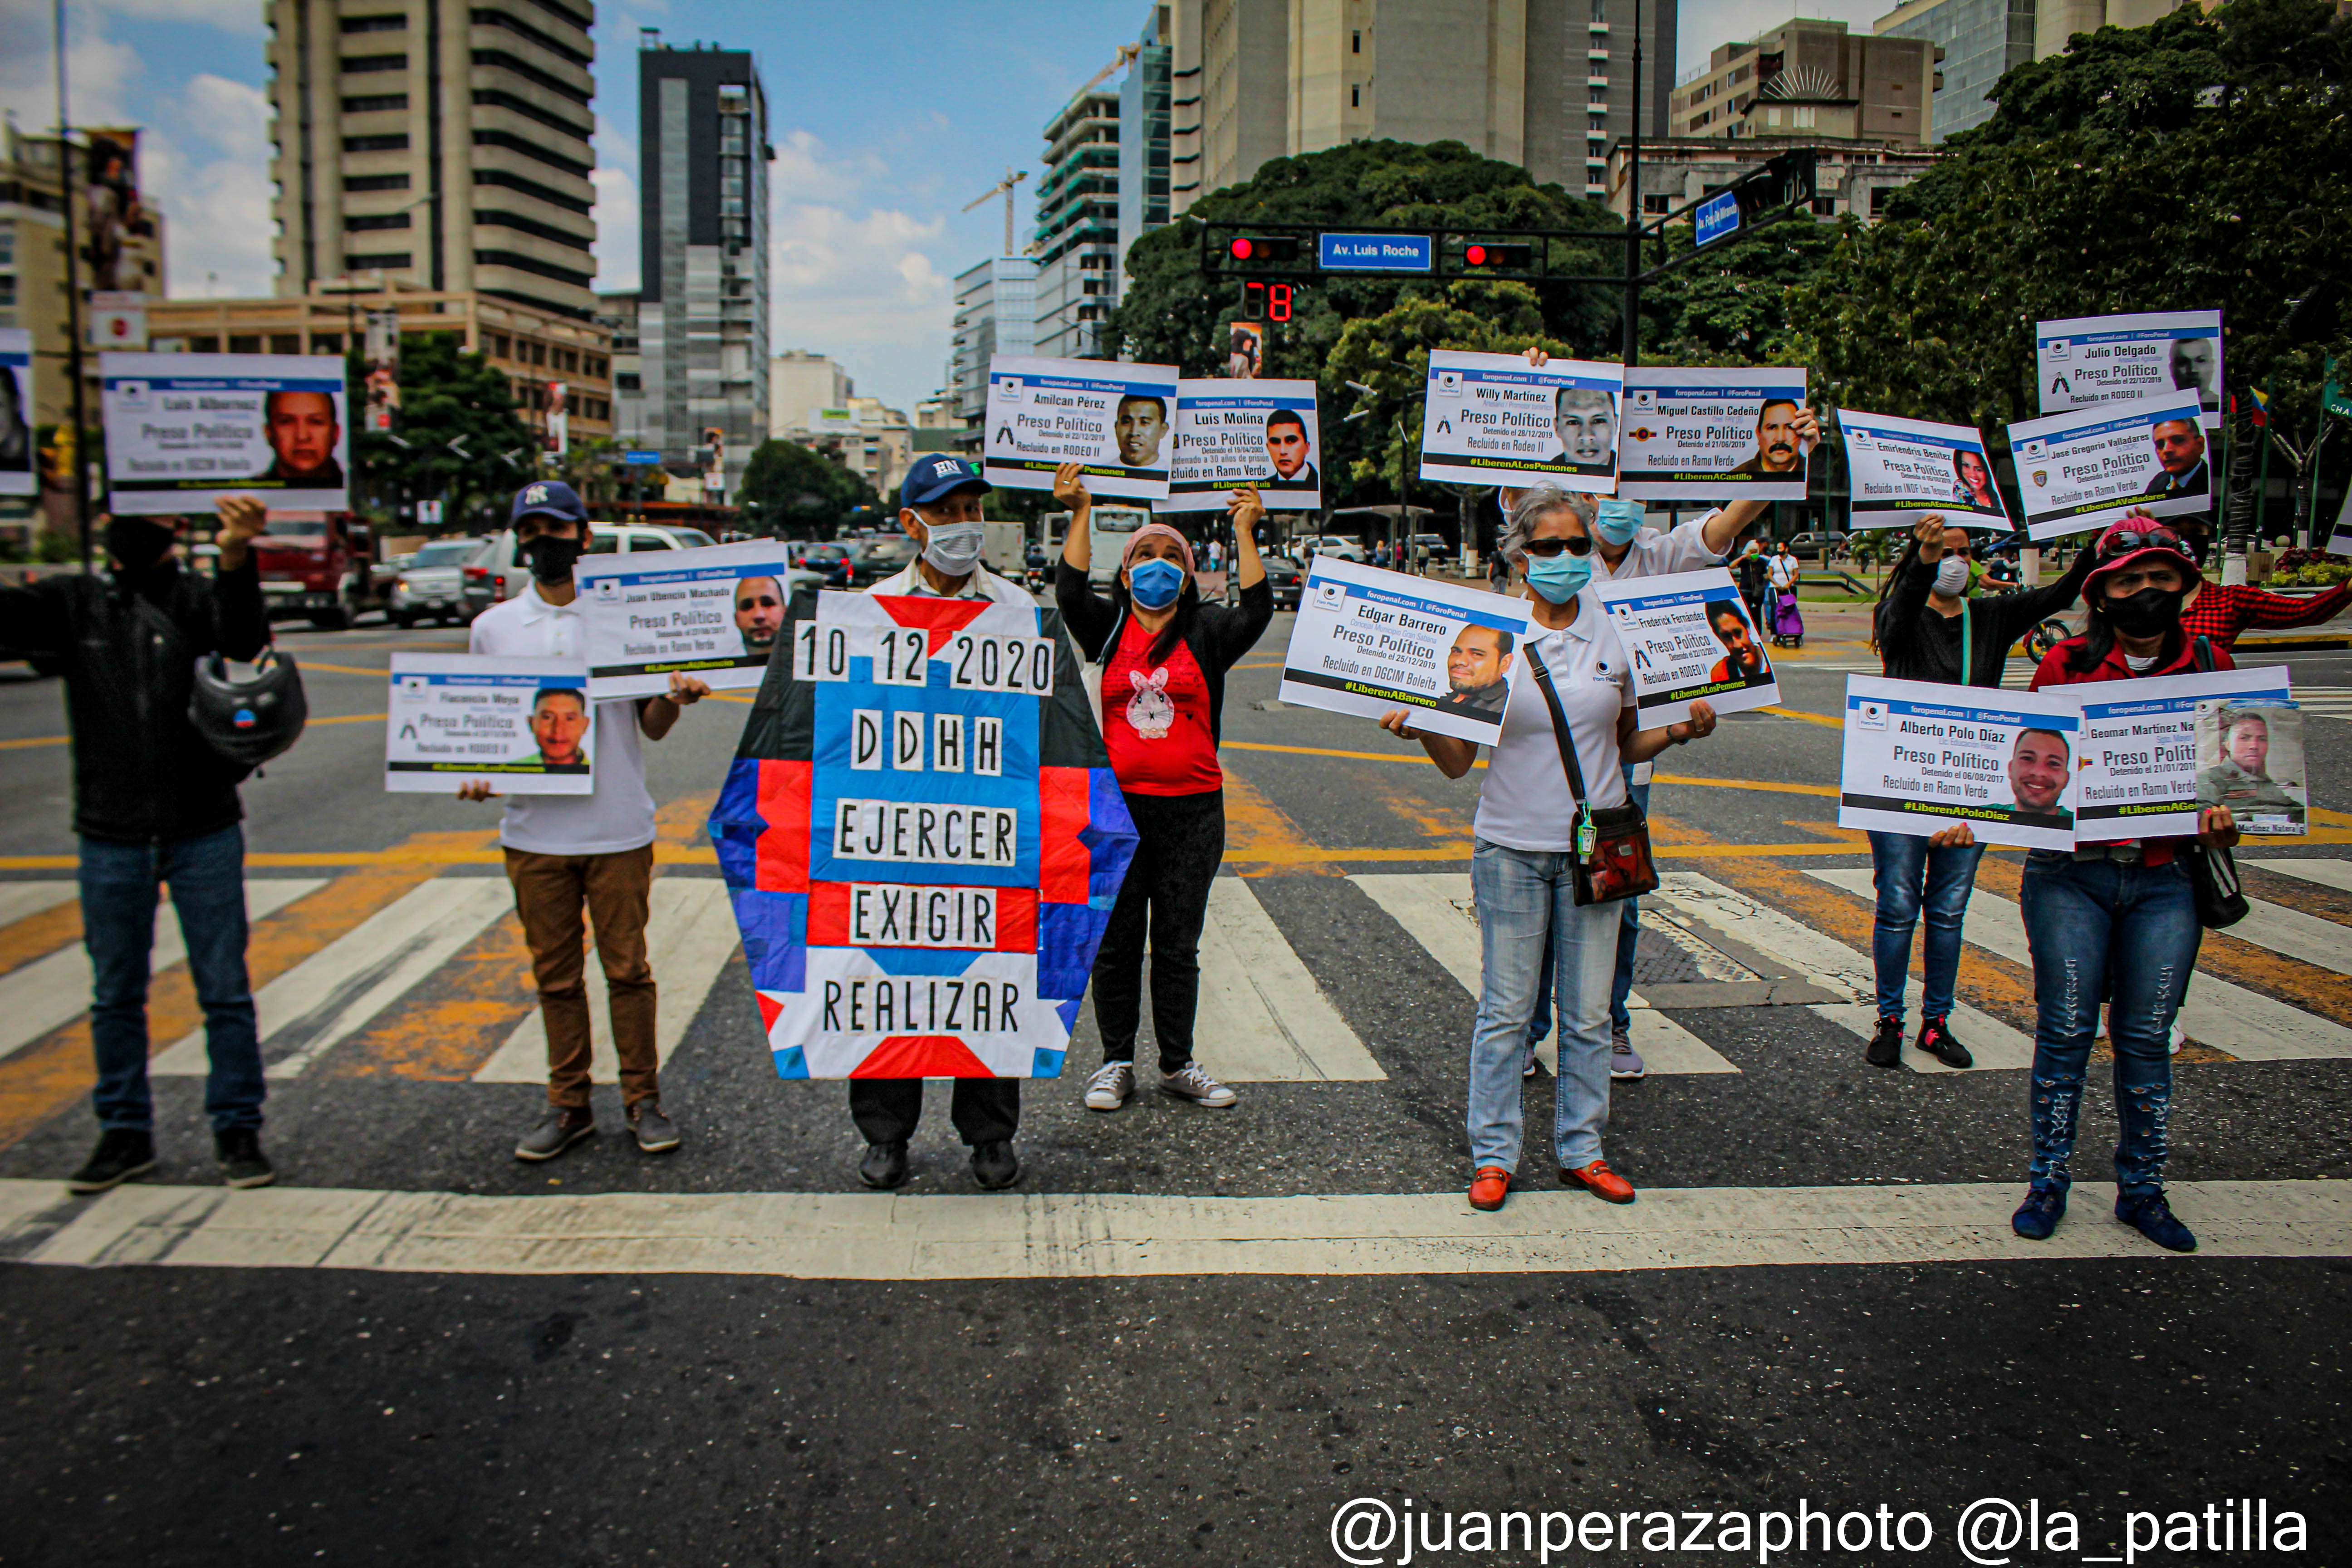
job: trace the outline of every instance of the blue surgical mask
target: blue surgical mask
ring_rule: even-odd
[[[1603,498],[1598,501],[1599,510],[1592,530],[1602,541],[1612,546],[1622,546],[1632,542],[1645,520],[1645,510],[1639,502],[1615,498]]]
[[[1129,580],[1129,593],[1135,603],[1142,608],[1157,611],[1173,604],[1181,594],[1185,575],[1180,564],[1163,558],[1151,558],[1130,566]]]
[[[1565,604],[1581,591],[1590,581],[1592,574],[1592,556],[1589,553],[1579,555],[1563,552],[1555,556],[1528,558],[1527,580],[1535,592],[1554,605]]]

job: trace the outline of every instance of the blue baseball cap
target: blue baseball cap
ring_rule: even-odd
[[[529,515],[541,515],[583,522],[588,520],[583,504],[572,487],[560,480],[541,480],[529,483],[517,491],[511,503],[509,527]]]
[[[900,505],[908,508],[928,505],[965,488],[989,489],[977,465],[965,458],[943,454],[929,454],[920,458],[908,472],[901,486]]]

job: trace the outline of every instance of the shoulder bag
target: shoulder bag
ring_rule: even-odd
[[[1564,770],[1577,807],[1572,867],[1574,903],[1580,907],[1627,899],[1659,888],[1644,812],[1630,800],[1621,806],[1595,810],[1590,805],[1569,722],[1548,668],[1530,643],[1523,645],[1529,668],[1548,706]]]

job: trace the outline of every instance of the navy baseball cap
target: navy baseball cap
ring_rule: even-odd
[[[558,479],[530,482],[516,492],[511,505],[509,527],[528,515],[541,515],[583,522],[588,520],[584,506],[572,487]]]
[[[901,507],[926,506],[959,490],[969,488],[989,489],[977,465],[964,458],[940,453],[923,456],[912,468],[902,483],[900,500]]]

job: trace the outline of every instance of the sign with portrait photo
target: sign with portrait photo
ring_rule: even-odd
[[[1498,741],[1506,706],[1525,666],[1517,652],[1532,624],[1527,601],[1361,564],[1320,552],[1312,563],[1284,662],[1279,698],[1284,703],[1371,718],[1399,708],[1412,710],[1412,727],[1489,745]]]
[[[2075,792],[2078,838],[2086,843],[2193,834],[2210,757],[2200,761],[2198,722],[2205,704],[2275,704],[2290,702],[2289,673],[2284,666],[2086,684],[2064,689],[2080,694],[2083,728]],[[2264,738],[2255,734],[2259,722],[2244,735],[2252,766],[2238,781],[2245,790],[2241,800],[2250,805],[2258,791],[2267,799],[2282,798],[2263,770]]]
[[[32,333],[27,328],[0,328],[0,495],[31,496],[38,492],[38,482],[33,427]]]
[[[2025,693],[1851,675],[1846,685],[1839,826],[1922,837],[1966,822],[1980,843],[2066,850],[2076,843],[2073,787],[2081,720],[2077,697],[2067,693]]]
[[[2209,432],[2221,427],[2224,378],[2224,342],[2221,310],[2212,310],[2126,314],[2038,322],[2036,334],[2039,411],[2046,416],[2100,403],[2190,392],[2198,397],[2202,424]]]
[[[1801,369],[1727,370],[1639,366],[1624,372],[1623,413],[1618,443],[1619,494],[1632,499],[1705,501],[1737,499],[1801,500],[1806,497],[1811,447],[1796,434],[1795,418],[1805,406],[1807,373]]]
[[[1940,512],[1957,526],[2008,526],[2008,514],[1997,488],[1981,434],[1974,427],[1908,419],[1841,408],[1834,412],[1849,468],[1853,522],[1856,528],[1908,527],[1923,513]]]
[[[1434,481],[1520,487],[1546,484],[1570,490],[1609,494],[1616,489],[1618,405],[1623,390],[1622,368],[1615,363],[1555,359],[1538,368],[1518,355],[1435,350],[1430,353],[1419,478]]]
[[[594,707],[587,695],[585,672],[576,660],[395,652],[392,655],[386,735],[386,790],[393,793],[451,794],[467,782],[488,781],[502,795],[586,795],[593,793]]]
[[[1168,499],[1152,503],[1154,511],[1223,510],[1228,491],[1244,485],[1255,485],[1268,510],[1318,510],[1321,505],[1319,420],[1313,381],[1256,380],[1244,383],[1217,378],[1182,380],[1178,384],[1173,454]]]
[[[1113,362],[992,355],[982,451],[984,477],[991,485],[1007,489],[1051,491],[1056,468],[1066,463],[1082,463],[1087,489],[1097,498],[1159,500],[1168,496],[1179,372],[1176,367]]]
[[[2198,703],[2196,721],[2197,754],[2195,802],[2198,806],[2226,806],[2241,832],[2251,836],[2297,837],[2308,833],[2309,796],[2302,710],[2283,693],[2205,699]]]
[[[1691,702],[1704,699],[1720,714],[1761,708],[1780,701],[1776,679],[1761,636],[1727,570],[1718,567],[1698,572],[1595,583],[1596,594],[1611,617],[1633,668],[1639,729],[1655,728],[1688,719]]]
[[[127,516],[206,511],[223,496],[253,494],[273,510],[348,510],[349,442],[344,362],[337,356],[104,353],[99,355],[110,509]]]
[[[684,550],[582,556],[574,570],[592,695],[598,700],[663,694],[672,672],[689,674],[719,691],[759,687],[785,620],[791,593],[788,546],[777,541],[757,542]]]
[[[2137,510],[2158,516],[2207,512],[2214,504],[2210,464],[2194,394],[2176,394],[2126,402],[2112,402],[2007,427],[2029,534],[2036,540],[2056,538],[2101,528]]]

